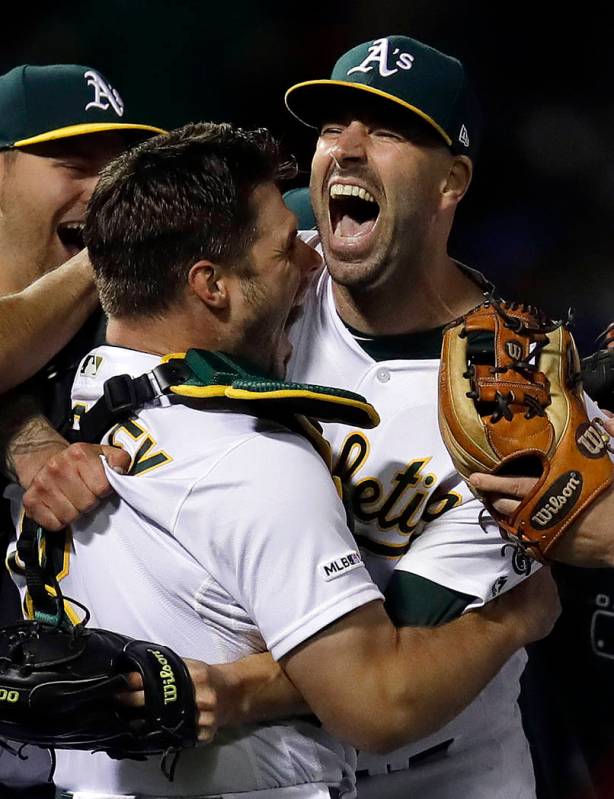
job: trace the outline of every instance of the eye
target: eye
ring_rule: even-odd
[[[320,137],[335,136],[339,136],[343,129],[343,126],[339,125],[331,124],[327,124],[322,127],[320,133]]]
[[[392,141],[397,142],[401,142],[405,140],[403,136],[395,131],[383,128],[379,128],[371,131],[372,135],[379,139]]]
[[[74,160],[62,160],[57,162],[58,167],[75,175],[80,176],[88,174],[89,170],[89,166],[86,162],[78,160]]]

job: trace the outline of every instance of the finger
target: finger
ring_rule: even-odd
[[[45,528],[55,530],[60,529],[74,521],[82,513],[65,496],[56,489],[42,490],[29,490],[23,498],[24,511],[27,516],[34,519]],[[47,526],[51,520],[51,526]]]
[[[61,518],[57,512],[70,506],[79,514],[92,510],[98,503],[98,497],[91,489],[79,473],[71,468],[67,468],[58,475],[41,474],[41,480],[44,502]]]
[[[496,493],[505,496],[520,499],[524,499],[531,491],[537,482],[537,478],[530,477],[508,476],[503,477],[481,473],[475,473],[470,476],[470,481],[471,485],[481,492],[488,493]]]
[[[196,693],[196,704],[199,711],[214,711],[217,706],[217,697],[215,691],[208,687],[198,686]]]
[[[503,498],[499,498],[495,500],[491,500],[491,503],[494,509],[502,516],[511,516],[517,509],[520,505],[520,501],[516,500]]]
[[[77,449],[78,445],[74,445],[62,451],[59,455],[55,456],[38,472],[26,494],[33,492],[34,496],[39,495],[43,502],[49,506],[61,520],[65,518],[57,512],[67,512],[65,505],[66,500],[80,513],[90,510],[97,504],[97,497],[84,480],[79,470],[84,456],[81,450]],[[101,464],[98,468],[102,469]]]
[[[210,742],[214,738],[217,728],[215,714],[210,712],[200,712],[198,716],[198,740],[202,742]]]
[[[605,428],[609,435],[614,436],[614,418],[611,414],[607,413],[608,418],[603,419],[603,424]]]
[[[57,517],[47,506],[40,502],[30,502],[26,508],[24,496],[24,508],[25,514],[39,525],[49,531],[60,531],[66,527],[66,523],[60,521]]]
[[[144,691],[121,691],[116,694],[116,699],[118,703],[126,707],[141,707],[145,706],[145,696]]]
[[[71,460],[71,465],[76,471],[83,488],[88,490],[95,497],[95,505],[99,498],[105,497],[114,490],[110,484],[104,468],[103,462],[100,457],[104,452],[105,448],[99,445],[74,444],[66,452],[64,457]],[[110,450],[114,448],[105,447]]]
[[[144,687],[144,684],[142,676],[139,672],[131,672],[125,675],[126,682],[129,690],[132,691],[142,691]]]
[[[114,471],[120,474],[125,474],[129,471],[131,464],[131,457],[126,451],[118,447],[103,445],[102,448],[102,453],[105,457],[110,468]]]

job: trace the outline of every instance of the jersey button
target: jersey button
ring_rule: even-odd
[[[389,370],[385,368],[381,368],[377,370],[376,375],[377,380],[382,383],[386,383],[390,381],[391,376]]]

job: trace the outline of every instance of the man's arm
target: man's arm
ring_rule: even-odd
[[[199,716],[199,740],[208,742],[219,728],[315,713],[330,732],[363,750],[388,751],[437,730],[466,708],[516,650],[549,634],[560,610],[558,595],[548,569],[543,570],[485,606],[435,629],[395,628],[386,615],[381,602],[372,602],[350,613],[291,652],[278,663],[268,653],[254,655],[229,664],[210,665],[194,660],[186,660],[194,684]],[[122,703],[138,707],[144,703],[141,675],[131,674],[132,693],[122,695]]]
[[[252,437],[226,455],[199,486],[193,486],[175,519],[174,533],[194,547],[204,567],[250,615],[275,658],[316,715],[332,733],[361,749],[384,751],[425,735],[457,715],[479,692],[517,649],[549,632],[559,611],[557,593],[548,572],[531,579],[481,610],[433,629],[395,628],[367,577],[346,527],[344,511],[322,464],[299,438],[280,432],[276,437]],[[250,712],[249,720],[267,718],[263,704],[278,678],[268,679],[264,670],[248,690],[254,701],[241,699],[236,719]],[[228,485],[236,491],[239,473],[250,488],[248,505],[228,502]],[[217,542],[214,550],[200,535],[204,507],[216,523],[209,537]],[[220,713],[225,714],[223,687],[220,694]],[[276,715],[284,715],[280,701],[274,705]],[[118,485],[131,478],[110,477]],[[511,623],[506,619],[506,609],[515,617]]]
[[[70,339],[79,329],[96,307],[97,297],[87,252],[84,250],[55,270],[43,276],[21,292],[0,298],[0,394],[28,379],[47,363]]]
[[[101,455],[105,456],[111,468],[121,473],[126,472],[130,464],[130,456],[120,448],[79,443],[70,445],[52,426],[42,414],[37,400],[31,395],[12,392],[0,402],[0,455],[3,473],[26,489],[23,499],[25,513],[48,530],[59,530],[71,523],[82,514],[93,509],[100,499],[112,491],[101,461]]]
[[[385,752],[434,732],[453,718],[471,702],[517,649],[549,633],[560,611],[556,590],[547,569],[541,572],[479,611],[469,613],[457,620],[433,629],[395,628],[386,615],[381,603],[375,602],[352,612],[283,658],[281,665],[328,731],[360,749]]]

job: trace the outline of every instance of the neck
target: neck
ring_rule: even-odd
[[[483,290],[463,273],[458,265],[444,252],[441,256],[414,265],[410,264],[403,270],[397,270],[396,274],[384,284],[359,291],[333,283],[333,293],[337,311],[345,323],[362,332],[374,335],[392,335],[424,331],[441,326],[462,315],[483,300]]]
[[[166,314],[156,317],[125,317],[109,319],[106,338],[108,343],[157,355],[184,352],[191,348],[198,348],[214,350],[222,349],[221,343],[218,337],[211,331],[201,331],[196,335],[194,329],[188,329],[174,313]]]

